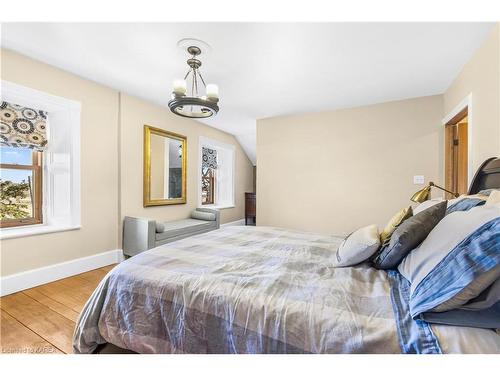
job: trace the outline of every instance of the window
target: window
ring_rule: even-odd
[[[235,146],[203,137],[200,137],[199,148],[200,161],[199,164],[199,206],[211,206],[217,208],[225,208],[234,207],[234,158]]]
[[[80,228],[80,124],[81,106],[79,102],[52,95],[10,82],[1,80],[0,116],[2,131],[0,135],[2,145],[0,163],[1,196],[0,239],[12,238],[77,229]]]
[[[216,169],[204,167],[202,165],[202,205],[211,204],[215,204],[215,195],[216,173]]]
[[[17,148],[1,146],[0,151],[0,227],[10,227],[42,223],[42,152],[26,148]]]

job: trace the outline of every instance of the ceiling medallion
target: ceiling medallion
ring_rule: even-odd
[[[186,50],[191,57],[186,61],[189,68],[184,78],[175,80],[173,84],[172,97],[168,104],[168,106],[173,113],[183,117],[194,118],[207,118],[216,115],[219,110],[218,103],[219,99],[218,94],[218,86],[214,84],[206,84],[199,70],[202,64],[198,57],[202,52],[201,48],[194,45],[189,45]],[[205,95],[200,96],[198,90],[200,80],[205,89]],[[190,87],[190,91],[188,94],[188,87]],[[188,79],[190,84],[188,86]]]

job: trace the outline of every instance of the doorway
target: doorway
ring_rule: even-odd
[[[465,107],[445,124],[445,186],[448,190],[462,194],[466,194],[468,189],[468,135],[469,129],[468,122],[468,107]],[[454,197],[447,193],[447,200]]]

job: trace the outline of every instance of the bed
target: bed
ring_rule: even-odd
[[[331,267],[333,255],[343,238],[268,227],[246,227],[234,226],[188,238],[158,247],[128,259],[117,266],[103,279],[83,309],[76,326],[73,344],[75,353],[356,353],[500,353],[500,335],[491,329],[429,324],[411,318],[408,308],[408,285],[398,272],[378,270],[365,264],[353,267],[337,268]],[[479,189],[498,188],[497,179],[500,174],[500,159],[490,159],[482,165],[471,187]]]

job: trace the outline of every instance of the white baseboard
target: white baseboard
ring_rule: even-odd
[[[241,219],[239,220],[230,222],[223,224],[221,224],[221,227],[232,226],[241,226],[245,224],[245,219]]]
[[[58,280],[112,264],[121,262],[124,259],[122,249],[117,249],[109,251],[56,264],[19,273],[0,278],[0,296],[4,296],[13,293],[40,285]]]

